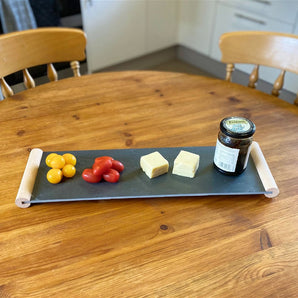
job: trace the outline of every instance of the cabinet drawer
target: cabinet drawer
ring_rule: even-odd
[[[276,0],[245,0],[247,1],[239,0],[220,0],[219,2],[232,7],[244,10],[251,13],[281,21],[291,24],[295,23],[298,10],[298,1],[288,0],[282,0],[284,1]]]

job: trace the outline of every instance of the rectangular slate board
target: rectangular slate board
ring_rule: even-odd
[[[46,178],[47,171],[49,170],[45,163],[45,159],[50,152],[43,152],[42,159],[39,168],[31,198],[31,203],[37,203],[114,199],[143,198],[170,197],[195,196],[228,195],[237,195],[264,194],[265,190],[258,174],[252,158],[249,158],[247,169],[239,176],[228,176],[221,173],[216,170],[213,165],[213,160],[215,147],[178,147],[176,148],[155,148],[133,149],[96,150],[86,151],[66,151],[75,155],[77,159],[77,174],[72,178],[63,178],[61,183],[54,185],[49,183]],[[110,183],[103,181],[96,184],[92,184],[87,182],[82,179],[81,174],[85,168],[91,168],[95,158],[101,156],[110,155],[115,159],[119,160],[125,165],[125,169],[121,174],[119,182],[115,183]],[[184,150],[195,153],[200,155],[200,163],[199,168],[194,178],[183,177],[171,174],[174,161],[180,150]],[[170,167],[168,173],[152,179],[149,179],[140,167],[140,156],[158,151],[169,161]],[[55,152],[62,155],[66,152]]]

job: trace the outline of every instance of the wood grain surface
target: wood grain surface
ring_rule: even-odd
[[[298,107],[259,91],[224,81],[186,74],[144,71],[128,72],[102,73],[67,79],[47,84],[22,92],[0,102],[1,124],[0,157],[1,167],[0,178],[0,297],[297,297],[298,287],[298,206],[298,171],[297,167],[298,153]],[[256,125],[255,139],[260,145],[280,191],[280,195],[272,200],[261,195],[243,196],[138,199],[40,204],[26,209],[18,208],[14,202],[30,150],[34,148],[50,151],[192,146],[215,146],[220,120],[231,115],[248,116]]]

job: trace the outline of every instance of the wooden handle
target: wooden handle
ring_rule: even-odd
[[[38,170],[42,156],[43,152],[41,149],[36,148],[31,150],[27,163],[22,179],[20,185],[15,201],[16,205],[21,208],[26,208],[30,206],[30,202],[31,196],[35,181]]]
[[[275,197],[280,193],[273,176],[266,161],[259,145],[257,142],[253,141],[252,145],[251,146],[251,154],[259,175],[264,187],[266,192],[265,195],[266,197],[271,198]]]

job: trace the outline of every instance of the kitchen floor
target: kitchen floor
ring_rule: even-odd
[[[122,64],[118,69],[117,65],[110,68],[109,68],[102,70],[103,72],[107,71],[128,70],[138,70],[142,69],[147,70],[155,70],[162,71],[179,72],[193,74],[209,76],[213,76],[212,75],[194,66],[176,58],[170,60],[157,65],[151,66],[139,67],[132,64],[127,63],[123,68]],[[80,69],[81,69],[81,73],[82,75],[86,73],[87,73],[87,68],[85,63],[82,63]],[[61,75],[63,76],[62,72]]]
[[[177,59],[174,59],[156,66],[150,67],[149,69],[162,71],[166,71],[179,72],[193,74],[205,76],[214,77],[213,75],[202,70],[181,60]]]

